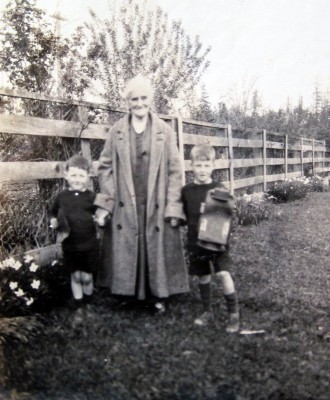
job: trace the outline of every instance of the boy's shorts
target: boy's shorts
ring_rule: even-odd
[[[214,252],[200,247],[196,245],[194,246],[188,246],[189,266],[189,274],[198,276],[209,275],[212,271],[211,267],[210,262],[212,262],[213,268],[215,273],[222,271],[230,271],[232,261],[228,250],[224,250],[223,252]]]
[[[74,273],[76,271],[81,271],[92,274],[96,272],[99,260],[99,249],[94,249],[87,251],[69,251],[67,250],[63,251],[63,258],[64,264],[70,273]]]

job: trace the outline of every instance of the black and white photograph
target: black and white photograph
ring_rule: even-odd
[[[39,0],[0,0],[0,400],[329,400],[330,391],[330,2],[326,0]]]

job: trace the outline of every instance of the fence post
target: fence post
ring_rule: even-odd
[[[315,158],[314,154],[315,150],[315,139],[312,139],[312,170],[314,175],[315,167]]]
[[[288,134],[286,134],[285,137],[285,179],[287,179],[288,171]]]
[[[81,127],[80,129],[79,136],[80,137],[83,131],[88,125],[88,113],[85,107],[84,107],[80,105],[78,107],[78,111],[79,119]],[[80,141],[81,151],[82,155],[91,163],[92,162],[92,158],[90,144],[89,140],[85,139],[81,139]],[[90,179],[90,182],[87,188],[94,192],[94,183],[92,179]]]
[[[324,175],[325,171],[325,158],[326,148],[325,139],[323,142],[323,150],[322,165],[322,172]]]
[[[266,141],[267,137],[267,132],[264,128],[262,131],[263,137],[263,191],[266,192],[267,188],[267,145]]]
[[[301,145],[301,176],[304,176],[304,168],[303,157],[304,159],[303,154],[303,138],[300,139]]]
[[[79,121],[80,121],[81,126],[79,134],[80,136],[82,132],[88,125],[88,114],[86,108],[82,106],[78,106]],[[89,140],[85,139],[81,139],[80,143],[82,155],[90,161],[92,160],[91,153],[90,144]]]
[[[230,124],[228,124],[227,127],[228,148],[229,166],[229,172],[230,190],[230,194],[233,195],[234,195],[234,178],[233,155],[232,136],[232,128]]]
[[[182,117],[178,115],[177,117],[176,115],[177,134],[178,144],[179,151],[181,164],[182,168],[182,184],[184,185],[186,180],[185,177],[185,169],[184,150],[183,130],[183,126]]]

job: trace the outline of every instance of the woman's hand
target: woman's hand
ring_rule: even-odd
[[[104,226],[106,221],[106,218],[110,215],[109,211],[106,210],[101,208],[98,208],[95,213],[94,217],[94,221],[100,226]]]

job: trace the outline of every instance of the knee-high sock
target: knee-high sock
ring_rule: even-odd
[[[210,283],[207,283],[203,284],[199,283],[199,288],[202,302],[204,309],[204,311],[211,311],[211,287]]]
[[[229,313],[234,313],[238,312],[238,302],[236,292],[233,293],[228,295],[224,295],[226,302],[227,309]]]

